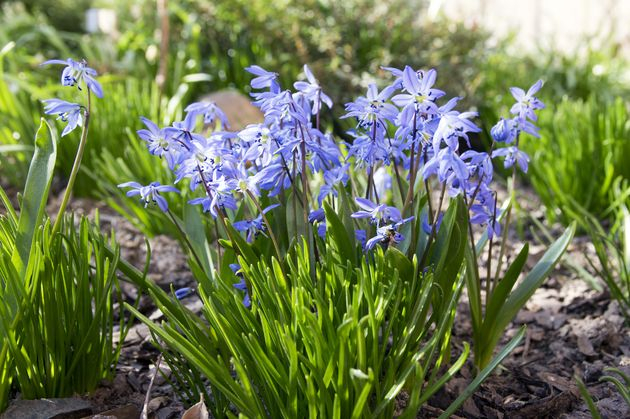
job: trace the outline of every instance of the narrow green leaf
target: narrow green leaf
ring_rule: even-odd
[[[20,273],[24,274],[33,242],[33,236],[43,217],[54,170],[57,152],[57,136],[43,117],[35,139],[35,150],[27,177],[20,213],[16,241],[16,247],[12,255],[12,262]]]
[[[565,231],[547,251],[540,260],[517,287],[510,295],[497,316],[498,320],[496,327],[491,334],[498,334],[509,324],[526,302],[546,278],[560,259],[570,243],[575,232],[576,224],[572,223]]]
[[[585,385],[581,379],[576,375],[574,378],[577,384],[580,393],[585,401],[593,419],[601,419],[601,416],[596,406],[592,397],[589,393]]]
[[[194,252],[199,258],[203,264],[202,268],[208,277],[212,279],[214,269],[212,262],[210,249],[205,232],[204,226],[198,210],[195,206],[189,205],[184,205],[184,229],[191,244]]]
[[[354,237],[349,237],[344,225],[335,212],[328,203],[324,202],[324,208],[327,225],[327,231],[334,236],[334,242],[338,247],[338,251],[343,260],[349,260],[356,264],[356,259]]]
[[[447,419],[472,395],[477,388],[494,370],[516,347],[520,342],[525,334],[526,326],[524,325],[514,337],[501,351],[478,375],[466,388],[454,402],[440,415],[438,419]]]
[[[527,259],[529,246],[525,244],[513,262],[508,269],[505,275],[496,287],[494,291],[491,295],[486,310],[483,329],[485,330],[490,327],[486,324],[493,324],[498,317],[499,312],[503,306],[519,276]]]
[[[414,268],[412,262],[408,259],[406,255],[396,248],[392,247],[389,247],[386,252],[386,260],[390,263],[393,268],[397,269],[401,277],[407,280],[412,280],[414,273]]]

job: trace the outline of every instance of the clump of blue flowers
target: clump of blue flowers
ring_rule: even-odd
[[[341,204],[341,195],[353,197],[355,238],[367,254],[378,246],[386,248],[410,241],[406,248],[415,249],[422,233],[429,242],[437,235],[448,199],[460,198],[466,203],[471,224],[481,226],[491,240],[501,234],[500,211],[492,186],[494,161],[501,158],[505,167],[527,171],[529,157],[518,148],[520,135],[524,133],[537,136],[536,111],[545,107],[535,95],[543,85],[540,80],[527,91],[511,88],[516,102],[511,109],[512,118],[500,120],[491,130],[493,144],[489,151],[472,150],[469,137],[481,131],[474,121],[478,113],[456,110],[460,98],[443,99],[446,93],[436,87],[437,73],[436,69],[384,68],[393,75],[393,81],[382,88],[370,83],[365,96],[345,105],[346,113],[343,117],[356,120],[356,126],[348,134],[352,141],[347,143],[338,140],[321,126],[321,115],[334,105],[308,66],[304,66],[305,80],[294,82],[295,90],[283,89],[276,73],[257,66],[245,68],[254,76],[251,82],[253,102],[264,113],[264,121],[236,132],[230,131],[228,118],[216,104],[211,102],[194,103],[185,108],[185,119],[162,127],[143,117],[144,129],[137,131],[150,153],[164,160],[175,175],[175,182],[195,194],[188,204],[198,205],[224,227],[229,224],[251,244],[263,236],[272,240],[278,259],[287,245],[279,242],[269,218],[277,211],[292,213],[293,233],[312,241],[327,235],[326,204],[337,209]],[[146,186],[128,182],[120,185],[133,188],[127,195],[139,195],[145,203],[155,202],[162,211],[169,210],[162,193],[178,190],[173,186],[154,184]],[[64,84],[75,85],[82,81],[96,93],[92,72],[71,62]],[[50,108],[61,111],[68,121],[76,110],[69,105],[51,103]],[[240,281],[236,287],[249,293],[245,281]],[[220,129],[204,135],[204,125]],[[426,196],[426,206],[420,206],[420,195]]]

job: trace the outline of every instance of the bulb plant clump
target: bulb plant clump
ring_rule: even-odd
[[[518,147],[523,135],[537,136],[536,112],[545,106],[536,96],[542,80],[527,90],[511,88],[515,101],[509,118],[500,120],[492,130],[493,144],[488,152],[471,149],[470,137],[481,131],[475,123],[476,113],[456,110],[459,98],[444,99],[445,93],[436,87],[437,70],[384,68],[394,80],[381,89],[370,83],[365,96],[347,104],[345,117],[357,121],[346,142],[336,138],[321,125],[321,115],[334,105],[308,66],[304,66],[305,81],[295,82],[293,90],[281,88],[277,74],[251,65],[254,104],[264,113],[264,122],[230,132],[227,117],[214,103],[195,103],[186,108],[185,120],[163,127],[142,117],[146,129],[138,131],[151,154],[164,159],[175,176],[175,184],[193,194],[181,218],[170,211],[164,192],[177,192],[175,185],[141,185],[130,179],[119,185],[148,206],[155,204],[177,226],[188,248],[190,265],[200,287],[176,290],[172,298],[149,284],[149,291],[168,321],[160,326],[128,307],[151,328],[182,386],[189,389],[191,400],[204,391],[217,418],[240,412],[246,416],[295,417],[322,412],[339,417],[393,414],[395,398],[405,389],[411,396],[407,412],[410,416],[461,367],[467,355],[467,347],[459,360],[450,365],[450,331],[464,284],[469,297],[473,328],[474,363],[481,378],[499,363],[493,352],[510,321],[552,269],[574,235],[572,226],[552,245],[538,264],[517,284],[527,257],[527,244],[505,270],[503,266],[517,170],[528,171],[529,157]],[[492,186],[496,161],[512,171],[509,202],[500,205]],[[178,300],[196,294],[204,302],[203,320],[190,313]],[[488,253],[486,266],[478,266],[482,251]],[[204,132],[202,123],[215,129]]]

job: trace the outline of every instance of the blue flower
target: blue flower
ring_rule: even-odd
[[[465,184],[469,176],[468,166],[466,164],[457,153],[453,152],[450,148],[447,147],[442,149],[435,155],[429,159],[423,168],[423,176],[426,181],[431,175],[437,175],[440,182],[442,183],[446,181],[454,174],[456,179]]]
[[[207,124],[213,125],[218,118],[221,123],[222,129],[230,128],[226,114],[217,106],[215,102],[209,101],[207,102],[199,102],[193,103],[187,106],[184,110],[186,112],[191,113],[196,116],[197,115],[203,115],[204,123]]]
[[[260,188],[266,190],[270,190],[269,196],[275,196],[280,193],[280,191],[287,189],[291,185],[290,168],[279,162],[276,162],[265,167],[259,172],[260,177]]]
[[[402,86],[407,93],[399,94],[392,97],[392,102],[400,107],[413,107],[414,111],[426,113],[436,113],[437,107],[434,101],[445,94],[442,90],[432,89],[437,77],[437,72],[433,69],[426,72],[422,71],[415,72],[411,67],[406,66],[402,73]]]
[[[383,142],[378,139],[374,139],[366,135],[362,135],[355,138],[353,142],[349,146],[347,160],[354,156],[355,158],[355,163],[357,167],[364,167],[362,166],[372,167],[378,161],[383,161],[387,159],[387,150]]]
[[[325,220],[325,213],[324,209],[320,208],[321,209],[313,210],[311,211],[308,216],[308,222],[312,224],[316,222],[321,222]]]
[[[145,187],[137,182],[127,182],[118,185],[119,188],[123,188],[128,187],[133,188],[126,193],[128,197],[140,195],[141,200],[145,202],[145,207],[151,203],[156,203],[163,212],[168,212],[168,203],[160,194],[164,192],[180,192],[175,187],[167,185],[162,185],[158,182],[153,182]]]
[[[475,176],[486,184],[488,184],[492,181],[493,175],[493,167],[491,157],[485,152],[477,152],[473,150],[468,150],[460,155],[461,160],[465,162],[467,166],[469,175],[470,177]]]
[[[353,218],[370,218],[370,222],[377,225],[384,223],[395,222],[400,222],[402,219],[400,211],[396,208],[382,204],[376,204],[369,200],[364,198],[356,197],[355,202],[362,210],[356,212],[350,215]]]
[[[431,234],[433,227],[431,223],[430,225],[428,218],[428,214],[424,214],[422,218],[422,227],[423,231],[427,234]],[[443,217],[443,213],[440,213],[437,218],[435,222],[435,232],[439,231]]]
[[[502,143],[509,143],[513,142],[516,138],[518,134],[517,124],[515,120],[501,118],[497,124],[491,128],[491,135],[494,141]]]
[[[175,297],[179,300],[180,300],[187,297],[191,295],[195,292],[195,289],[190,287],[183,287],[185,288],[180,288],[175,291]]]
[[[383,246],[387,246],[399,243],[404,240],[404,236],[399,232],[398,233],[398,228],[402,225],[412,220],[415,217],[410,217],[393,224],[389,224],[378,228],[376,236],[368,240],[365,245],[365,250],[371,250],[378,244]]]
[[[62,137],[73,131],[78,126],[82,126],[83,122],[83,118],[81,110],[81,105],[64,101],[59,99],[50,99],[42,101],[46,104],[44,110],[45,113],[51,115],[59,115],[58,119],[68,123],[67,124],[62,133]]]
[[[326,227],[325,214],[324,209],[321,208],[316,210],[311,211],[308,216],[308,221],[311,225],[317,223],[317,235],[323,239],[325,238],[327,226]]]
[[[245,293],[242,301],[243,305],[247,308],[251,308],[251,300],[244,277],[243,279],[242,277],[239,282],[233,284],[233,287]]]
[[[317,199],[320,206],[327,195],[331,194],[335,197],[339,195],[335,187],[339,184],[346,185],[349,178],[347,171],[349,165],[347,164],[336,168],[333,168],[325,172],[324,171],[324,176],[325,184],[320,188],[320,192]]]
[[[511,146],[494,150],[492,154],[492,158],[499,156],[505,156],[504,165],[505,168],[511,168],[516,162],[524,173],[527,173],[528,168],[529,156],[524,152],[518,149],[517,147]]]
[[[307,65],[304,65],[304,74],[306,75],[308,82],[300,81],[294,83],[295,89],[299,91],[309,100],[313,103],[312,109],[312,113],[316,114],[320,112],[322,103],[326,104],[330,110],[332,107],[332,100],[323,92],[321,87],[316,79]]]
[[[102,98],[103,96],[102,86],[93,78],[98,74],[95,70],[87,66],[87,62],[84,60],[78,62],[68,58],[66,61],[54,59],[55,60],[49,60],[41,64],[42,65],[57,64],[66,65],[62,73],[61,82],[63,86],[77,86],[81,91],[80,84],[82,80],[91,92],[92,91],[97,97]]]
[[[245,68],[246,71],[256,76],[250,83],[253,88],[257,89],[270,88],[270,90],[275,91],[281,89],[277,81],[278,74],[274,72],[270,72],[265,70],[259,66],[253,65]]]
[[[495,235],[498,236],[501,234],[501,225],[495,216],[496,208],[496,201],[492,196],[490,199],[484,199],[484,204],[473,204],[470,209],[472,213],[470,220],[470,224],[485,224],[487,230],[488,238],[492,239]]]
[[[393,88],[388,87],[379,92],[375,84],[369,84],[366,97],[359,97],[354,102],[346,103],[346,109],[347,113],[340,118],[356,117],[361,127],[371,127],[375,124],[378,129],[384,129],[386,121],[393,122],[398,114],[398,109],[393,105],[386,102],[393,92]]]
[[[251,243],[259,233],[265,235],[265,226],[263,222],[262,213],[255,218],[248,220],[239,221],[233,223],[233,227],[238,231],[247,232],[247,242]],[[273,204],[263,210],[263,214],[265,214],[269,211],[279,206],[279,204]]]
[[[522,119],[529,119],[536,122],[537,117],[534,111],[545,107],[544,103],[533,95],[538,92],[543,85],[543,80],[538,80],[535,84],[530,87],[526,93],[521,89],[517,87],[511,87],[510,90],[513,96],[517,101],[510,110],[511,113],[517,115]]]
[[[247,308],[251,308],[251,300],[247,286],[247,285],[242,274],[240,265],[235,263],[228,265],[233,272],[241,280],[237,283],[233,284],[233,287],[245,293],[243,300],[243,305]]]
[[[452,151],[456,151],[459,146],[459,137],[463,138],[468,142],[467,132],[479,132],[482,130],[469,119],[478,115],[474,112],[465,112],[461,113],[457,111],[452,110],[453,102],[459,98],[455,98],[439,109],[440,113],[439,123],[433,135],[433,149],[437,153],[443,141]]]
[[[362,229],[357,229],[359,230],[355,230],[355,239],[360,243],[362,248],[366,248],[365,247],[367,240],[367,235],[366,231]]]
[[[196,115],[193,113],[188,113],[183,121],[174,122],[172,126],[164,129],[165,134],[180,142],[185,148],[190,148],[190,143],[193,139],[201,142],[205,141],[205,137],[194,132],[196,124]]]
[[[180,161],[182,148],[181,144],[174,140],[166,129],[161,129],[153,122],[145,117],[141,117],[142,121],[148,129],[141,129],[137,131],[138,136],[147,143],[147,147],[150,154],[165,158],[170,169],[173,170]]]

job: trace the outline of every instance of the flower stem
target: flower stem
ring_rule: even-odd
[[[81,137],[71,172],[69,177],[67,186],[51,232],[51,236],[54,236],[58,231],[67,206],[68,205],[80,166],[87,141],[87,136],[89,125],[91,110],[91,96],[90,89],[87,89],[87,107],[84,113],[84,121],[82,129]]]
[[[515,196],[516,169],[516,165],[513,166],[512,180],[509,188],[510,196],[510,203],[507,209],[506,219],[503,232],[501,240],[501,244],[494,278],[493,282],[497,282],[500,272],[505,252],[509,226],[511,219],[511,213]]]

